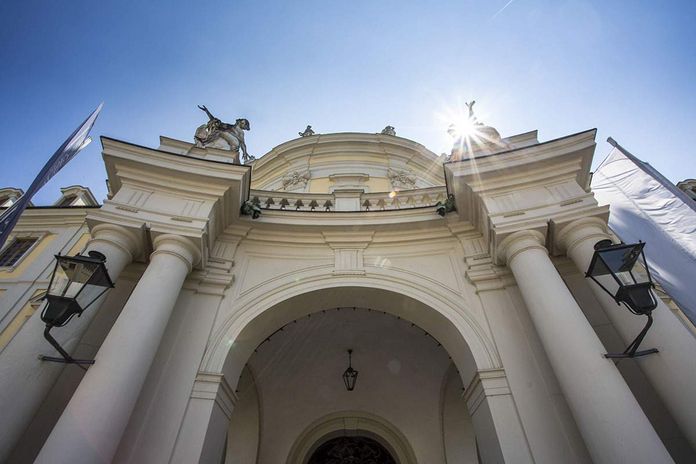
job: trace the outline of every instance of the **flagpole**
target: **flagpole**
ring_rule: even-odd
[[[14,228],[21,215],[28,205],[32,197],[83,148],[87,146],[90,140],[89,134],[104,104],[100,104],[72,133],[55,152],[41,170],[24,194],[20,197],[5,211],[0,216],[0,249],[2,249],[9,235]]]

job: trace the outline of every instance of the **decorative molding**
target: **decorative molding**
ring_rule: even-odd
[[[465,276],[470,283],[475,287],[477,294],[484,291],[499,290],[507,287],[516,285],[516,282],[509,268],[495,265],[492,261],[491,257],[486,255],[478,257],[464,258],[468,268],[465,272]]]
[[[518,255],[524,251],[531,249],[540,249],[547,253],[549,252],[545,247],[545,238],[543,234],[535,230],[522,230],[511,234],[504,239],[500,243],[497,250],[497,259],[508,264]]]
[[[232,412],[238,400],[238,397],[227,381],[223,374],[203,371],[199,371],[196,376],[190,397],[193,398],[214,401],[216,405],[220,408],[229,421],[231,418]]]
[[[506,376],[504,369],[503,368],[491,369],[481,370],[476,373],[465,389],[462,397],[465,401],[470,414],[473,416],[482,403],[487,397],[511,395],[511,391]]]
[[[201,253],[198,247],[188,238],[171,234],[165,234],[157,236],[154,240],[153,243],[155,249],[151,255],[151,259],[158,254],[166,253],[179,258],[187,265],[189,273],[201,260]]]
[[[291,448],[286,464],[298,464],[305,463],[313,451],[326,441],[332,438],[337,434],[345,434],[349,432],[358,433],[366,433],[386,447],[389,451],[394,453],[397,460],[400,464],[417,464],[415,454],[406,437],[400,430],[388,421],[377,415],[361,411],[339,411],[325,416],[310,424],[299,436]]]
[[[554,243],[558,251],[562,253],[568,253],[576,246],[580,243],[586,240],[594,238],[598,241],[611,238],[608,232],[608,227],[605,219],[594,216],[592,217],[586,217],[572,221],[566,225],[556,234]]]

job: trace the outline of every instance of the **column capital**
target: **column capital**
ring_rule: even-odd
[[[595,243],[604,239],[611,239],[606,221],[598,217],[585,217],[574,221],[564,226],[556,236],[556,244],[558,251],[570,254],[575,246],[586,240],[593,239]]]
[[[91,238],[89,246],[95,245],[98,249],[98,244],[101,242],[107,243],[116,247],[127,253],[129,257],[129,261],[133,261],[140,253],[142,249],[142,245],[140,237],[133,231],[121,226],[113,224],[104,223],[95,226],[90,230]]]
[[[154,250],[150,257],[153,258],[159,254],[169,254],[179,258],[186,264],[189,273],[194,266],[200,262],[201,258],[201,253],[197,246],[189,239],[182,236],[171,234],[164,234],[156,237],[153,242]]]
[[[532,249],[540,249],[545,253],[549,253],[545,246],[545,238],[543,234],[534,230],[524,230],[513,233],[505,238],[497,247],[497,256],[499,261],[509,265],[515,257],[524,251]]]

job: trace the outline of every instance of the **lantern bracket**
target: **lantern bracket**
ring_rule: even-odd
[[[626,348],[623,353],[608,353],[603,356],[606,358],[612,359],[619,358],[634,358],[660,352],[657,348],[653,348],[646,350],[637,351],[640,345],[651,326],[653,322],[652,314],[648,314],[646,314],[648,321],[642,330],[638,335]]]
[[[76,359],[71,357],[50,334],[50,330],[54,327],[47,324],[44,331],[44,338],[60,353],[62,357],[58,357],[39,355],[39,359],[43,361],[56,362],[68,364],[76,364],[82,367],[82,365],[90,365],[95,363],[95,360]]]

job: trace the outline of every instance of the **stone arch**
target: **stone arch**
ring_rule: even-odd
[[[467,384],[473,374],[472,365],[477,370],[501,368],[502,364],[494,344],[487,331],[471,313],[464,303],[462,296],[443,287],[433,288],[433,282],[428,279],[392,272],[393,275],[353,276],[335,276],[323,274],[280,285],[271,283],[262,285],[240,297],[237,301],[232,315],[224,321],[212,337],[203,359],[201,371],[223,373],[233,387],[246,361],[258,344],[279,327],[307,314],[332,307],[360,305],[393,314],[416,324],[434,336],[448,352],[462,376],[462,383]]]
[[[481,371],[501,370],[502,364],[487,328],[483,326],[467,306],[463,296],[427,278],[414,273],[393,271],[367,275],[332,275],[318,270],[313,273],[302,273],[294,278],[267,282],[241,294],[227,310],[230,316],[223,319],[217,330],[212,334],[200,368],[200,374],[223,379],[224,389],[234,390],[244,367],[256,347],[276,330],[293,321],[314,312],[337,307],[358,306],[392,314],[417,325],[435,338],[450,356],[465,386]],[[219,416],[206,419],[213,411],[202,412],[191,409],[187,414],[191,416],[191,423],[185,417],[182,429],[192,430],[197,427],[196,438],[185,436],[192,432],[181,432],[178,440],[197,441],[201,456],[221,456],[227,431]],[[201,429],[201,420],[208,424]]]
[[[389,451],[399,464],[417,464],[415,454],[406,437],[392,424],[380,416],[363,411],[339,411],[325,416],[318,419],[301,432],[291,449],[286,464],[305,464],[314,451],[325,442],[342,434],[359,435],[365,435],[377,441]]]

